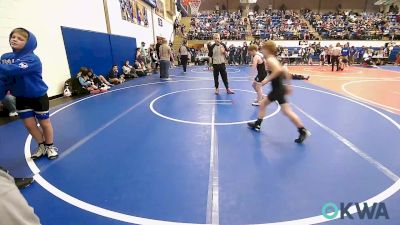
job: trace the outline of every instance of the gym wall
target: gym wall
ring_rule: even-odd
[[[61,94],[65,80],[70,78],[71,74],[76,73],[76,69],[70,70],[66,49],[62,32],[62,27],[73,28],[78,29],[84,32],[100,33],[107,34],[107,26],[104,6],[102,0],[59,0],[55,1],[43,0],[0,0],[0,54],[12,51],[8,42],[8,36],[11,30],[17,27],[23,27],[34,33],[38,41],[38,46],[35,52],[40,58],[43,64],[43,78],[49,87],[48,95],[53,96]],[[149,18],[149,27],[145,27],[127,22],[122,20],[119,0],[107,0],[109,19],[110,23],[111,35],[113,35],[112,42],[115,47],[121,47],[121,43],[116,42],[132,40],[125,37],[135,38],[138,45],[143,41],[149,44],[155,39],[155,35],[153,31],[153,25],[158,26],[157,16],[152,8],[142,1],[142,5],[147,7]],[[173,29],[173,21],[162,19],[163,27],[161,31],[164,37],[170,40]],[[113,61],[122,62],[122,58],[132,54],[127,52],[133,50],[131,43],[121,56],[110,53],[104,52],[104,56],[110,54]],[[81,56],[86,58],[91,56],[87,54]],[[75,47],[79,47],[79,41],[77,41]],[[74,64],[71,68],[75,68],[78,64]],[[97,74],[102,73],[102,71],[95,71]]]
[[[110,23],[111,31],[112,35],[113,34],[131,37],[136,37],[138,47],[142,41],[147,44],[154,41],[153,33],[152,12],[153,10],[147,4],[143,3],[145,5],[148,15],[149,22],[149,26],[146,27],[126,21],[121,19],[121,12],[119,0],[108,0],[107,3]]]
[[[41,0],[16,0],[12,1],[4,0],[0,0],[0,53],[10,52],[11,49],[8,43],[8,36],[11,30],[17,27],[23,27],[34,33],[38,41],[38,46],[35,52],[41,59],[43,66],[43,77],[49,88],[48,95],[53,96],[62,93],[62,89],[65,80],[69,78],[70,74],[61,31],[61,26],[66,26],[102,32],[107,32],[106,27],[103,7],[98,0],[87,0],[83,1],[77,0],[59,0],[55,1]]]
[[[125,60],[129,60],[133,65],[136,55],[136,39],[131,37],[122,36],[98,32],[88,31],[74,28],[62,27],[62,31],[64,43],[68,61],[69,68],[71,73],[71,77],[75,76],[83,65],[87,67],[92,68],[97,75],[103,75],[107,77],[109,71],[114,64],[120,67],[124,64]]]

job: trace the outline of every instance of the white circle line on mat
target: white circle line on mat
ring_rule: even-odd
[[[24,148],[24,152],[27,164],[34,174],[34,178],[36,182],[49,192],[60,199],[70,204],[89,212],[105,217],[128,223],[146,225],[200,225],[193,223],[185,223],[157,220],[147,218],[139,217],[117,212],[96,206],[78,199],[62,191],[50,183],[39,174],[40,170],[31,158],[30,145],[32,138],[29,134],[26,140]],[[301,86],[291,85],[294,87],[313,91],[333,96],[355,103],[375,112],[391,123],[400,131],[400,125],[390,117],[375,109],[365,104],[346,97],[325,91]],[[338,218],[329,220],[321,215],[294,220],[259,224],[257,225],[301,225],[316,224],[334,220]],[[381,202],[385,200],[400,190],[400,179],[391,186],[380,193],[360,203],[366,203],[370,205]],[[100,95],[94,95],[77,101],[63,107],[52,114],[52,115],[70,106],[95,96],[102,96]],[[151,83],[121,88],[111,91],[117,91],[134,87],[164,83],[166,82],[158,82],[154,83]],[[349,213],[353,214],[357,211],[353,210]]]
[[[251,120],[232,122],[224,122],[226,123],[218,122],[213,122],[215,123],[209,122],[199,122],[184,120],[178,119],[163,115],[163,114],[159,112],[154,108],[154,104],[159,100],[166,96],[167,96],[179,93],[191,91],[208,90],[214,90],[214,88],[199,88],[195,89],[189,89],[172,92],[162,95],[154,99],[150,104],[150,109],[153,113],[162,118],[172,121],[182,123],[198,125],[203,125],[212,126],[210,125],[221,126],[234,125],[245,124],[253,121],[255,120]],[[277,108],[273,113],[266,116],[263,118],[266,119],[275,116],[280,110],[281,108],[279,104],[277,103],[278,107]],[[235,91],[239,91],[251,93],[256,93],[253,91],[238,89],[232,89]]]

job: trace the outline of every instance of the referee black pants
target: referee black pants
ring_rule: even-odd
[[[215,88],[219,88],[219,74],[221,74],[222,79],[226,89],[230,88],[229,87],[228,80],[225,63],[221,64],[213,64],[213,70],[214,78]]]
[[[334,68],[336,62],[337,71],[339,71],[339,56],[331,56],[332,66],[332,71],[334,71]]]
[[[181,63],[183,67],[183,71],[186,72],[187,68],[188,59],[188,55],[181,55]]]

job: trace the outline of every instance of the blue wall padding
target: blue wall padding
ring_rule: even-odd
[[[135,38],[111,35],[105,33],[89,31],[66,27],[61,27],[71,76],[74,77],[82,66],[92,68],[96,74],[100,75],[101,74],[107,76],[108,72],[111,68],[113,64],[117,64],[120,68],[122,66],[125,59],[129,59],[132,65],[136,55],[136,40]]]
[[[400,48],[398,47],[394,47],[389,56],[389,61],[396,61],[396,57],[399,52],[400,54]]]
[[[137,46],[135,38],[128,37],[115,35],[110,35],[110,41],[111,49],[113,60],[113,64],[114,64],[118,65],[121,69],[121,67],[125,62],[125,60],[130,60],[130,63],[132,66],[136,57],[136,50]]]

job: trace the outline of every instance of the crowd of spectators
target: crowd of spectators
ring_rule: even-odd
[[[221,11],[217,11],[213,12],[204,12],[192,17],[187,37],[190,40],[211,40],[214,33],[220,33],[222,39],[231,40],[245,40],[248,33],[248,29],[249,22],[246,17],[242,17],[242,13],[239,11],[235,12]]]
[[[202,12],[192,17],[189,29],[176,21],[174,25],[175,31],[182,34],[187,40],[211,40],[213,33],[220,33],[223,40],[245,40],[247,36],[252,36],[256,39],[281,40],[305,40],[316,39],[315,31],[309,31],[308,22],[323,39],[346,40],[381,40],[385,38],[388,40],[400,39],[400,16],[396,7],[392,7],[389,12],[360,12],[341,10],[335,12],[319,13],[315,11],[307,10],[293,11],[295,10],[275,10],[269,9],[254,11],[249,11],[247,15],[243,15],[241,10],[233,12],[219,10]]]
[[[292,10],[273,10],[269,9],[259,12],[249,12],[248,16],[250,23],[253,37],[257,38],[272,40],[302,40],[304,39],[308,40],[313,38],[312,34],[309,32],[308,27],[306,22],[301,19],[300,13]]]
[[[213,33],[217,33],[221,34],[221,38],[225,40],[245,40],[247,36],[251,35],[256,39],[283,40],[308,40],[314,38],[313,34],[309,32],[307,24],[301,17],[300,13],[292,10],[275,10],[268,9],[261,11],[251,11],[245,16],[243,15],[241,10],[235,12],[223,11],[210,11],[202,12],[192,17],[188,32],[186,32],[186,26],[175,21],[174,27],[176,32],[181,34],[189,40],[211,40]]]
[[[400,16],[393,12],[383,13],[362,12],[362,13],[351,11],[343,11],[323,13],[318,13],[313,11],[307,10],[303,16],[307,19],[320,35],[322,39],[349,40],[382,40],[384,37],[391,40],[400,38],[400,28],[399,24],[400,20]]]

